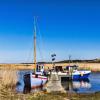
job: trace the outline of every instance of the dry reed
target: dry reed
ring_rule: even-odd
[[[8,88],[12,88],[15,87],[18,80],[17,70],[13,70],[10,68],[8,69],[6,69],[0,70],[1,84]]]

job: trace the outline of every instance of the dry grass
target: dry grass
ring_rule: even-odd
[[[83,69],[90,70],[94,72],[100,72],[100,63],[71,63],[70,65],[78,65],[79,67],[79,69]],[[57,63],[56,66],[63,66],[64,67],[69,65],[70,64],[68,63]],[[48,65],[51,69],[52,65],[50,64],[46,64],[47,67]]]
[[[15,87],[17,82],[18,82],[18,77],[17,70],[15,69],[12,70],[11,68],[7,69],[5,68],[1,70],[0,71],[0,81],[1,85],[0,83],[1,87],[3,86],[7,88],[11,88]]]
[[[17,75],[17,71],[15,70],[3,70],[2,77],[1,75],[2,81],[2,83],[4,86],[12,88],[15,87],[18,80],[17,81],[18,76]]]
[[[0,64],[0,69],[12,69],[16,70],[14,69],[19,70],[29,70],[27,69],[31,70],[30,69],[32,70],[33,69],[33,65],[31,64]]]
[[[0,69],[8,69],[21,70],[33,70],[34,69],[33,65],[34,66],[33,64],[0,64]],[[88,69],[92,71],[96,71],[94,72],[99,71],[100,71],[100,63],[71,63],[70,65],[75,65],[75,64],[79,66],[79,69]],[[68,63],[58,63],[54,65],[59,66],[63,66],[64,67],[69,65],[70,64]],[[47,69],[49,68],[47,67],[52,68],[52,64],[43,64],[45,65],[45,69]]]
[[[0,70],[0,78],[1,76],[0,83],[0,100],[10,100],[12,99],[8,99],[13,96],[13,91],[15,91],[15,87],[18,80],[16,79],[18,79],[17,75],[17,71],[16,70],[8,69],[2,69],[4,70]]]

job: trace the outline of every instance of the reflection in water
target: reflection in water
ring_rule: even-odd
[[[89,79],[84,79],[86,80],[78,80],[68,81],[64,81],[63,80],[62,85],[66,91],[75,92],[87,91],[87,90],[91,88],[91,85]]]
[[[73,88],[91,88],[91,85],[88,80],[86,81],[87,80],[83,80],[79,81],[73,81]]]

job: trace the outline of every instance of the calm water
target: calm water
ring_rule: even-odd
[[[88,78],[90,79],[79,81],[71,81],[73,82],[67,81],[62,81],[62,83],[61,83],[65,90],[67,91],[81,93],[92,93],[100,91],[100,73],[91,73],[90,77]],[[25,87],[24,86],[23,75],[27,73],[33,72],[31,71],[19,71],[18,73],[19,77],[19,81],[16,88],[17,92],[24,92],[28,89]],[[43,88],[40,88],[32,90],[30,91],[33,92],[38,91],[45,90],[46,87],[41,87]],[[29,90],[28,92],[30,92]]]
[[[62,85],[66,91],[74,92],[81,93],[92,93],[99,92],[100,90],[100,73],[91,73],[90,77],[88,78],[90,79],[79,81],[71,81],[73,82],[64,81],[63,80]]]

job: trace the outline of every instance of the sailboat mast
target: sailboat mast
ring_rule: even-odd
[[[34,68],[36,72],[36,18],[34,16]]]

